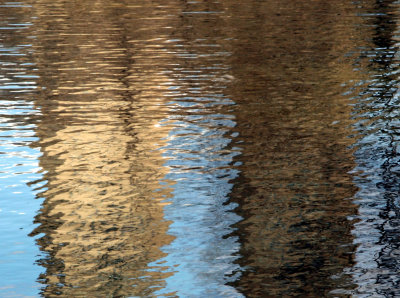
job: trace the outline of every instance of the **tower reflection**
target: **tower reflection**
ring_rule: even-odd
[[[342,95],[347,89],[341,86],[347,84],[354,76],[352,60],[348,53],[353,53],[362,42],[355,37],[359,21],[351,4],[335,2],[334,6],[322,1],[305,2],[301,1],[248,1],[244,4],[227,5],[230,20],[235,28],[231,59],[232,71],[237,80],[229,89],[231,98],[237,103],[235,111],[237,137],[235,142],[243,154],[234,159],[241,163],[239,176],[235,181],[230,200],[238,203],[237,212],[244,219],[236,225],[241,245],[239,263],[244,270],[240,279],[232,283],[240,292],[249,297],[282,297],[297,296],[324,297],[337,288],[353,290],[351,275],[342,273],[347,266],[352,266],[355,247],[353,243],[351,216],[358,211],[351,200],[357,190],[349,173],[356,165],[350,148],[354,141],[348,136],[353,135],[351,113],[348,96]]]
[[[145,44],[136,45],[134,50],[143,54],[141,59],[136,55],[136,67],[132,65],[132,51],[127,47],[133,37],[128,35],[129,29],[121,24],[124,14],[125,4],[106,1],[99,1],[93,6],[88,1],[73,6],[66,2],[42,1],[35,3],[37,17],[34,27],[38,36],[34,45],[42,90],[36,103],[41,106],[43,117],[37,129],[38,142],[43,154],[39,162],[45,173],[46,186],[41,195],[45,200],[36,220],[40,225],[32,234],[43,234],[38,243],[47,256],[39,261],[47,270],[40,278],[45,287],[42,294],[46,296],[59,295],[66,297],[108,297],[147,296],[164,285],[164,278],[170,274],[152,270],[148,265],[165,255],[160,249],[174,238],[166,234],[169,224],[164,218],[162,199],[169,196],[169,189],[160,189],[159,180],[166,174],[165,161],[159,148],[165,142],[161,139],[167,136],[169,130],[157,124],[164,118],[164,110],[159,108],[160,96],[166,88],[159,86],[166,79],[163,74],[152,69],[150,65],[141,62],[149,51]]]

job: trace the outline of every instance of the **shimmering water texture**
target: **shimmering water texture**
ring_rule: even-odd
[[[400,297],[400,101],[399,82],[400,2],[391,0],[330,1],[270,0],[215,1],[147,0],[100,0],[96,1],[34,0],[8,2],[0,2],[0,297]]]

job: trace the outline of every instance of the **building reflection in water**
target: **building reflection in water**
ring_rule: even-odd
[[[131,19],[129,27],[124,26],[124,15],[125,5],[102,0],[93,6],[86,1],[76,5],[60,1],[56,2],[43,0],[35,2],[35,11],[38,18],[34,24],[37,36],[35,47],[41,90],[37,104],[42,107],[43,118],[37,130],[43,155],[40,159],[40,165],[46,172],[43,178],[47,180],[46,190],[41,193],[45,200],[36,220],[40,225],[32,234],[44,233],[37,244],[49,254],[39,262],[47,270],[40,278],[46,286],[41,294],[48,296],[60,294],[65,297],[94,296],[98,297],[147,296],[164,285],[164,279],[171,274],[148,270],[148,264],[166,255],[160,249],[174,238],[166,234],[169,224],[164,218],[162,199],[169,197],[168,188],[160,189],[159,180],[166,175],[165,159],[158,148],[166,142],[162,140],[168,135],[168,129],[157,124],[163,119],[166,109],[161,107],[163,93],[168,88],[161,85],[167,77],[146,62],[146,56],[149,52],[145,41],[136,46],[135,68],[132,63],[133,51],[127,47],[132,37],[127,34],[141,21]]]
[[[33,25],[31,31],[39,88],[35,105],[43,112],[35,133],[39,139],[35,145],[43,152],[39,160],[45,176],[37,184],[46,183],[39,196],[45,200],[35,222],[40,226],[32,232],[45,256],[38,261],[47,271],[38,278],[43,284],[42,295],[71,297],[178,296],[321,296],[357,293],[364,268],[360,259],[364,245],[356,247],[357,241],[364,241],[354,216],[359,211],[361,222],[369,220],[363,214],[367,201],[355,204],[352,200],[356,193],[362,197],[365,189],[351,174],[357,163],[375,171],[373,164],[354,143],[364,146],[369,139],[354,135],[354,127],[363,122],[352,118],[354,111],[346,91],[363,92],[353,81],[364,81],[366,73],[354,70],[354,54],[369,46],[370,27],[361,25],[365,18],[355,4],[342,1],[331,4],[324,1],[245,1],[241,2],[151,1],[84,1],[73,3],[66,1],[32,0]],[[396,188],[386,182],[393,179],[395,157],[384,154],[382,187],[375,188],[391,197]],[[386,256],[395,254],[388,241],[378,249]],[[398,83],[388,76],[367,88],[367,93],[383,82]],[[396,212],[394,199],[390,199],[389,217]],[[362,11],[368,11],[373,1],[365,1]],[[394,54],[389,41],[388,52],[380,51],[382,55]],[[392,87],[378,92],[397,94]],[[387,232],[386,239],[396,239]],[[390,69],[391,61],[382,71]]]
[[[353,221],[350,216],[357,213],[356,205],[351,202],[357,190],[350,172],[355,166],[352,147],[354,143],[351,115],[352,111],[346,86],[355,77],[352,54],[363,44],[362,36],[366,33],[358,28],[360,21],[353,4],[345,2],[329,4],[325,1],[306,2],[302,1],[247,1],[245,5],[237,3],[227,8],[231,17],[229,25],[235,28],[231,59],[232,73],[237,79],[232,85],[228,94],[237,104],[235,110],[237,138],[235,142],[243,153],[234,159],[241,164],[239,177],[235,179],[230,200],[238,203],[237,213],[245,219],[235,225],[241,244],[239,264],[244,268],[241,278],[232,284],[247,297],[327,297],[340,288],[340,292],[350,291],[355,287],[351,275],[342,272],[345,268],[354,264]]]
[[[45,171],[46,188],[40,195],[46,199],[35,221],[41,224],[31,235],[44,234],[38,243],[47,256],[38,262],[47,269],[40,279],[44,285],[43,295],[119,297],[127,296],[176,295],[230,293],[237,295],[232,287],[224,286],[229,276],[239,266],[233,264],[238,246],[234,237],[223,239],[224,235],[231,233],[230,225],[240,218],[229,210],[234,206],[226,203],[231,186],[228,181],[236,176],[236,170],[229,168],[237,152],[230,147],[230,130],[235,124],[228,107],[234,103],[224,95],[223,89],[230,77],[223,62],[229,53],[222,50],[213,26],[224,26],[219,20],[209,24],[206,17],[195,18],[180,1],[167,4],[142,2],[133,6],[123,2],[99,1],[95,6],[83,1],[79,5],[42,0],[35,2],[36,59],[41,89],[37,102],[44,115],[37,130],[42,156],[39,164]]]

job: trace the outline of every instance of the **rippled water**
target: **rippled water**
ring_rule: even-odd
[[[72,1],[29,0],[20,2],[0,2],[0,241],[0,297],[7,297],[350,297],[392,297],[400,295],[400,217],[399,77],[400,3],[392,0],[326,1],[271,0],[218,1],[128,1],[124,0]]]

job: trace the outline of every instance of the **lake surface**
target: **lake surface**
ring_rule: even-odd
[[[0,1],[0,243],[0,297],[400,297],[400,93],[399,88],[400,2],[391,0],[328,1],[272,0],[214,1],[108,0],[86,1],[27,0],[19,2]]]

